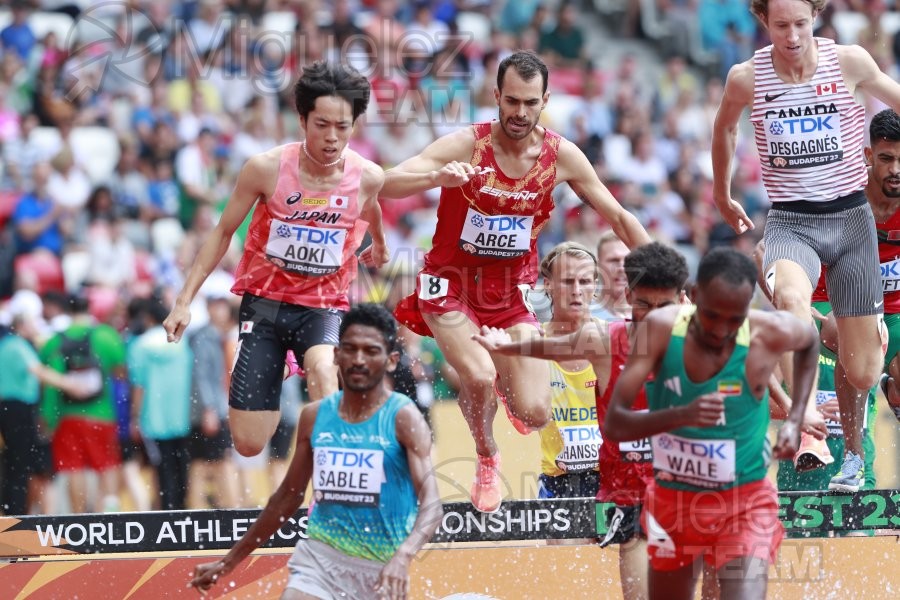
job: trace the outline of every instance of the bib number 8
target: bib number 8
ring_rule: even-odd
[[[419,278],[419,289],[418,298],[424,300],[430,300],[447,296],[449,288],[449,280],[425,273],[420,273]]]

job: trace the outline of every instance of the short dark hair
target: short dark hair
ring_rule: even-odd
[[[397,349],[397,322],[393,315],[382,304],[370,303],[361,303],[352,308],[344,317],[339,328],[339,339],[342,339],[348,328],[353,325],[360,325],[373,327],[381,332],[386,344],[386,349],[389,353]]]
[[[320,96],[336,96],[345,100],[351,105],[353,122],[366,111],[370,99],[371,87],[368,79],[351,66],[342,64],[330,64],[321,60],[313,63],[303,68],[302,74],[294,86],[294,95],[296,110],[305,120],[314,109],[316,101]]]
[[[702,258],[698,267],[697,284],[704,286],[714,279],[718,277],[735,286],[740,286],[745,282],[755,287],[758,272],[755,264],[748,256],[730,247],[719,247],[712,250]]]
[[[658,242],[653,242],[638,247],[631,251],[624,259],[624,267],[630,290],[639,287],[663,290],[683,290],[689,275],[686,260],[679,252],[668,246]]]
[[[549,74],[547,66],[539,56],[531,51],[517,51],[506,58],[499,64],[497,75],[497,89],[503,90],[503,83],[506,72],[511,66],[525,82],[529,82],[539,74],[542,78],[542,94],[547,92]]]
[[[892,109],[884,109],[875,115],[872,119],[869,129],[870,143],[874,145],[877,141],[883,140],[890,142],[900,142],[900,116]]]

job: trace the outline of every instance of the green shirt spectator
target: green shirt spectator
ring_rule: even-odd
[[[70,339],[79,340],[89,336],[91,350],[99,363],[103,379],[103,388],[100,396],[93,400],[79,403],[69,403],[64,401],[62,394],[59,390],[50,386],[46,386],[43,393],[42,414],[51,431],[55,429],[60,419],[69,416],[80,417],[110,423],[116,423],[116,416],[111,381],[114,372],[123,370],[125,366],[125,347],[122,339],[115,329],[105,324],[93,325],[82,319],[76,319],[63,334]],[[65,373],[65,358],[61,352],[64,336],[57,334],[48,341],[40,353],[42,362],[51,368],[61,373]]]

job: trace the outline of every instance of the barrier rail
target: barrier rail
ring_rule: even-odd
[[[226,550],[240,538],[258,514],[259,510],[235,509],[132,513],[86,514],[75,515],[0,517],[0,560],[67,554],[144,553],[171,551]],[[432,544],[586,538],[605,534],[604,506],[589,499],[562,499],[558,500],[515,500],[503,503],[496,514],[479,513],[469,503],[449,503],[444,505],[444,514]],[[854,493],[820,492],[786,492],[779,495],[780,517],[789,537],[830,537],[852,531],[861,531],[876,535],[900,535],[900,490],[873,490]],[[301,509],[265,544],[263,548],[289,548],[306,535],[306,509]]]

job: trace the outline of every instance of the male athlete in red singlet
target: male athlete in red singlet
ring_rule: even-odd
[[[499,374],[499,391],[507,396],[512,414],[526,426],[539,429],[550,420],[549,366],[544,362],[522,357],[493,357],[470,338],[483,325],[505,328],[516,338],[533,333],[537,323],[525,303],[519,285],[534,285],[537,273],[536,240],[554,205],[551,195],[554,186],[567,181],[583,201],[606,218],[621,239],[632,248],[650,240],[639,222],[620,206],[598,178],[590,162],[574,144],[536,124],[549,98],[547,67],[534,53],[517,52],[500,62],[495,93],[500,120],[467,128],[439,138],[420,154],[387,171],[382,196],[390,198],[406,197],[440,185],[442,189],[436,232],[414,295],[398,305],[397,319],[419,333],[433,335],[450,363],[461,376],[460,405],[474,439],[479,461],[471,498],[476,508],[490,513],[499,507],[502,497],[499,478],[500,458],[491,427],[497,407],[494,385]]]
[[[179,341],[189,321],[189,304],[230,243],[233,233],[255,205],[248,236],[232,291],[243,296],[240,311],[240,338],[232,373],[229,420],[236,450],[245,456],[260,453],[279,422],[279,402],[286,352],[291,349],[303,366],[314,401],[338,390],[333,350],[342,316],[349,307],[347,292],[357,270],[355,254],[368,227],[374,243],[359,258],[379,268],[388,259],[377,196],[384,179],[382,169],[346,147],[357,118],[366,111],[370,93],[369,82],[353,68],[319,61],[305,68],[295,87],[295,101],[306,141],[284,145],[250,158],[241,170],[234,191],[219,222],[202,247],[171,312],[164,324],[171,341]]]
[[[625,297],[632,310],[631,321],[606,322],[594,320],[583,325],[579,330],[564,336],[511,340],[508,334],[498,329],[485,328],[476,340],[492,353],[555,360],[589,359],[597,377],[597,416],[601,437],[605,437],[604,425],[613,389],[633,347],[632,322],[641,322],[651,310],[683,301],[688,269],[684,258],[672,248],[655,242],[636,248],[625,259],[625,269],[628,280]],[[618,543],[620,572],[624,599],[629,600],[647,597],[647,562],[646,539],[640,529],[640,512],[646,487],[653,479],[652,454],[649,438],[636,441],[616,443],[604,441],[599,450],[599,487],[597,498],[606,517],[607,534],[600,544]],[[648,407],[646,393],[641,389],[632,410],[646,411]]]

